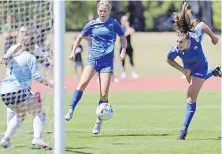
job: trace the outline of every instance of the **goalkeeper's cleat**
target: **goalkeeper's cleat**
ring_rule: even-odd
[[[65,116],[65,119],[68,121],[72,119],[73,115],[73,111],[69,110]]]
[[[181,130],[177,139],[180,140],[185,140],[187,133],[183,130]]]
[[[35,137],[32,141],[33,149],[42,149],[51,150],[52,148],[41,139],[35,139]]]
[[[216,66],[212,72],[213,75],[217,77],[221,77],[221,66]]]
[[[7,148],[11,148],[12,147],[10,141],[11,140],[8,140],[2,139],[0,143],[1,147]]]
[[[92,131],[93,134],[98,134],[100,132],[101,128],[102,120],[101,121],[98,117],[96,121],[96,122]]]

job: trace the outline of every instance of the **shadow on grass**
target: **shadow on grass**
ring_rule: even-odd
[[[53,134],[53,132],[51,131],[47,131],[43,132],[43,134]],[[34,134],[34,132],[32,131],[27,131],[26,134]]]
[[[188,139],[191,140],[219,140],[217,141],[221,140],[221,137],[216,137],[218,138],[208,138],[196,139]]]
[[[89,152],[84,152],[80,150],[89,149],[88,147],[74,147],[66,146],[65,149],[66,152],[70,152],[78,154],[93,154]],[[30,146],[16,145],[18,146],[13,146],[13,149],[23,149],[26,150],[24,149],[37,150],[54,150],[52,149],[37,149]]]
[[[69,152],[71,152],[79,154],[93,154],[89,152],[84,152],[80,150],[87,149],[89,148],[87,147],[74,147],[66,146],[66,150],[64,151]],[[81,151],[78,151],[79,150]]]
[[[132,134],[115,134],[101,135],[96,135],[85,137],[87,136],[83,137],[78,137],[81,138],[96,137],[102,137],[100,138],[105,137],[133,137],[148,136],[170,136],[170,134],[152,134],[138,133],[134,133]]]

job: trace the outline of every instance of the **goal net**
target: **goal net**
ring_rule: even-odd
[[[36,44],[40,47],[45,56],[53,57],[52,48],[51,50],[53,41],[51,33],[52,33],[53,15],[53,1],[27,1],[5,0],[1,0],[0,3],[0,42],[0,56],[4,55],[9,47],[17,42],[17,31],[20,27],[25,26],[30,28]],[[27,115],[21,126],[13,137],[11,142],[14,147],[12,150],[0,149],[0,153],[8,154],[12,154],[20,152],[25,153],[38,153],[38,151],[31,149],[32,145],[33,131],[32,120],[33,122],[33,116]],[[46,122],[43,137],[46,143],[53,145],[53,90],[52,90],[45,86],[43,86],[34,82],[32,92],[40,92],[43,102],[44,109],[46,113]],[[4,103],[0,99],[0,111],[1,115],[0,120],[0,135],[1,139],[7,127],[6,112],[6,107]],[[38,61],[43,75],[48,78],[53,79],[53,71],[52,67],[46,67],[44,61],[41,60],[41,56],[35,55]],[[1,65],[0,77],[0,81],[4,79],[5,73],[5,68]],[[48,153],[54,153],[52,151]]]

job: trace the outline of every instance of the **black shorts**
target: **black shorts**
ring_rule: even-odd
[[[33,98],[34,96],[29,89],[22,89],[24,90],[20,90],[16,92],[7,93],[5,94],[1,94],[1,97],[3,101],[7,107],[11,107],[20,105],[24,102]]]

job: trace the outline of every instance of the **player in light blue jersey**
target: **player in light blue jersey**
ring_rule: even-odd
[[[53,66],[53,64],[52,60],[49,55],[50,55],[49,51],[47,51],[43,52],[41,48],[37,45],[35,45],[33,52],[31,52],[36,58],[37,62],[42,66],[47,69],[48,69],[52,68],[48,66]],[[7,122],[7,127],[9,123],[9,121],[17,114],[14,111],[7,107],[7,114],[6,118]],[[42,103],[41,94],[40,92],[36,92],[35,95],[39,103]],[[6,52],[6,53],[11,51],[10,50]]]
[[[218,39],[208,26],[204,22],[196,23],[196,20],[190,19],[190,10],[188,5],[184,2],[182,12],[178,14],[175,14],[174,19],[175,25],[175,29],[178,34],[177,45],[173,46],[169,52],[167,61],[170,65],[178,70],[183,73],[186,77],[190,85],[189,86],[187,94],[187,106],[185,112],[185,117],[183,126],[178,137],[179,140],[185,140],[188,130],[189,125],[195,113],[196,109],[196,101],[199,93],[206,79],[207,79],[213,75],[221,77],[221,72],[220,67],[216,67],[215,69],[208,71],[208,63],[203,52],[201,42],[204,32],[209,35],[213,44],[215,45],[218,43]],[[183,67],[178,64],[174,59],[178,56],[181,58],[183,63]]]
[[[83,73],[79,83],[75,91],[74,91],[72,99],[70,103],[70,108],[68,112],[65,116],[65,118],[68,122],[72,118],[74,110],[77,104],[82,96],[83,92],[94,75],[98,72],[99,76],[100,92],[100,97],[99,104],[108,102],[108,94],[111,78],[113,71],[113,65],[114,47],[116,39],[116,33],[118,34],[121,40],[122,47],[122,51],[120,55],[120,60],[124,60],[126,56],[126,47],[127,43],[125,35],[123,30],[118,21],[114,19],[109,17],[111,9],[110,3],[106,1],[100,1],[97,5],[97,10],[99,17],[95,20],[88,22],[83,29],[81,33],[75,41],[74,44],[73,50],[69,58],[73,60],[75,55],[74,52],[78,46],[83,37],[87,37],[90,36],[92,44],[92,47],[88,57],[86,65],[83,71]],[[97,119],[94,127],[92,133],[97,134],[100,132],[101,124],[102,123],[101,119]]]
[[[2,147],[7,148],[11,146],[10,140],[24,119],[27,113],[31,113],[34,117],[33,124],[34,133],[34,137],[32,141],[32,144],[37,147],[46,148],[50,147],[43,141],[42,136],[45,120],[45,113],[42,108],[42,104],[38,102],[36,97],[30,90],[32,86],[32,79],[33,79],[52,88],[53,87],[53,83],[44,78],[40,73],[37,60],[36,60],[35,56],[30,53],[34,49],[32,43],[31,38],[30,40],[31,35],[27,27],[21,27],[19,31],[19,44],[14,45],[10,47],[8,51],[1,59],[7,66],[6,75],[4,79],[1,83],[1,88],[0,90],[1,98],[7,107],[16,112],[16,116],[15,116],[10,120],[6,131],[0,143]]]

